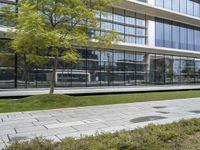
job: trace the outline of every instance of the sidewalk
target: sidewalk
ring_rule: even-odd
[[[125,93],[144,92],[149,92],[166,91],[170,91],[189,90],[200,90],[200,85],[194,84],[196,85],[159,85],[149,86],[151,85],[145,86],[122,86],[98,87],[81,87],[61,88],[56,88],[55,90],[55,94],[65,94],[78,95],[97,94],[106,94],[121,93]],[[49,89],[47,88],[32,88],[28,89],[0,89],[0,98],[11,97],[20,97],[36,95],[47,94],[49,93]]]
[[[190,99],[171,100],[163,101],[146,102],[126,104],[121,104],[101,106],[94,106],[74,108],[60,109],[52,110],[36,111],[28,112],[6,113],[0,114],[0,149],[4,147],[9,141],[22,140],[26,140],[31,139],[37,136],[42,136],[48,139],[52,139],[58,141],[66,137],[80,137],[80,135],[92,135],[98,132],[111,132],[118,131],[123,129],[128,130],[134,129],[138,127],[142,127],[150,123],[159,124],[170,123],[182,119],[196,118],[200,118],[200,98],[194,98]]]

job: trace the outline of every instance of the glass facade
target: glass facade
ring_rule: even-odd
[[[15,25],[11,22],[6,21],[4,16],[3,15],[2,13],[1,15],[1,11],[3,11],[4,7],[8,7],[7,6],[11,9],[10,10],[14,12],[15,10],[16,12],[16,4],[14,2],[10,1],[5,1],[1,2],[0,0],[0,26],[11,26],[11,27]]]
[[[14,11],[12,12],[16,11],[16,6],[14,2],[8,1],[6,2],[5,0],[4,2],[0,2],[0,11],[1,11],[5,8],[3,7],[7,7],[7,5],[10,9],[10,11]]]
[[[172,10],[178,12],[186,14],[197,17],[200,17],[200,1],[198,0],[155,0],[155,5],[160,7]]]
[[[100,50],[89,48],[77,48],[81,58],[77,64],[64,62],[60,61],[56,73],[56,87],[78,87],[101,86],[125,86],[144,85],[167,84],[189,84],[200,83],[200,59],[187,57],[167,55],[156,53],[141,52],[140,50],[132,51],[110,49]],[[144,15],[131,11],[115,8],[110,8],[105,12],[96,12],[96,16],[100,21],[99,28],[91,31],[92,36],[99,35],[103,35],[113,30],[119,34],[126,43],[140,44],[145,45],[147,42],[148,34],[155,34],[155,46],[162,47],[195,51],[200,51],[200,27],[195,27],[176,22],[158,18],[155,19],[155,33],[150,29],[148,33],[148,24],[153,25],[145,18],[149,18]],[[52,62],[42,66],[37,66],[33,64],[29,64],[24,56],[18,56],[9,52],[6,46],[0,43],[0,88],[33,88],[50,87],[50,82],[52,69],[51,68]],[[198,16],[200,12],[199,9],[200,6],[198,1],[182,0],[180,4],[180,0],[156,0],[156,5],[162,7],[191,15]],[[0,14],[0,26],[12,26],[12,24],[7,23]],[[0,12],[2,9],[3,5],[7,5],[0,2]],[[138,1],[147,2],[144,0],[140,0]]]
[[[71,87],[104,86],[126,86],[143,85],[166,84],[179,84],[200,83],[200,59],[192,58],[188,57],[174,56],[141,52],[120,50],[120,51],[111,49],[109,50],[98,50],[87,48],[82,49],[77,49],[81,57],[80,61],[76,64],[60,62],[56,74],[56,87]],[[0,88],[30,88],[49,87],[51,74],[51,63],[39,67],[32,64],[28,64],[22,56],[18,56],[16,60],[14,55],[1,53],[0,56]]]
[[[179,23],[162,19],[158,18],[156,18],[156,28],[155,26],[156,34],[156,41],[155,45],[161,47],[173,48],[180,49],[188,50],[193,51],[200,51],[200,29],[199,27],[195,27]]]
[[[106,34],[106,32],[113,31],[115,31],[122,39],[125,43],[142,44],[146,44],[147,35],[146,33],[147,27],[146,22],[145,15],[138,14],[134,12],[130,12],[125,10],[113,8],[109,8],[111,9],[107,11],[109,12],[101,12],[103,13],[97,12],[96,15],[98,19],[99,17],[100,21],[100,30],[96,30],[94,33],[102,35]]]

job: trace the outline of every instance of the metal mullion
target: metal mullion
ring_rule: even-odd
[[[196,58],[194,58],[194,84],[198,83],[196,81]]]
[[[180,59],[180,84],[182,84],[182,72],[181,74],[182,66],[182,57],[180,56],[179,55]]]
[[[196,78],[195,80],[196,77],[195,66],[195,58],[193,58],[193,66],[194,72],[193,70],[194,79],[193,80],[195,85]]]
[[[173,82],[174,78],[174,66],[173,68],[174,60],[174,56],[172,54],[171,58],[172,60],[172,64],[170,66],[172,70],[172,79],[171,84],[174,84],[174,80]]]
[[[134,54],[135,60],[135,87],[137,83],[136,78],[136,72],[137,74],[136,67],[137,69],[136,64],[136,60],[137,56],[136,58],[137,52],[135,50]]]
[[[126,75],[125,68],[125,51],[123,51],[123,56],[124,62],[123,60],[123,65],[124,69],[123,67],[124,72],[123,70],[124,74],[124,86],[126,85],[125,82],[126,77],[125,76]]]
[[[113,82],[112,84],[113,80],[113,74],[114,70],[113,66],[114,62],[114,54],[115,52],[112,48],[111,53],[112,53],[111,66],[111,84],[113,87]]]
[[[88,48],[87,47],[85,48],[86,52],[86,63],[85,66],[86,64],[85,68],[86,66],[85,72],[86,70],[86,88],[88,85]]]
[[[14,69],[15,67],[14,72],[14,88],[17,88],[18,87],[17,83],[18,77],[18,56],[15,52],[15,58],[14,59],[15,65]]]
[[[147,31],[147,17],[145,13],[145,45],[147,45],[147,38],[148,40]]]
[[[164,84],[166,84],[166,66],[165,62],[166,60],[165,55],[163,55],[164,57]]]
[[[102,63],[101,56],[102,58],[101,54],[102,56],[102,50],[100,50],[100,69],[99,67],[100,71],[100,86],[102,86],[101,82],[102,80],[102,74],[101,69],[102,65],[101,67]]]

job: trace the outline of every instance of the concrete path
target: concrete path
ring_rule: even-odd
[[[94,94],[113,93],[125,93],[132,92],[130,93],[139,92],[147,92],[166,91],[170,91],[189,90],[200,90],[200,85],[196,84],[192,85],[157,85],[149,86],[151,85],[141,86],[117,86],[111,87],[113,86],[107,87],[83,87],[63,88],[56,88],[55,91],[56,94],[71,94],[75,95],[86,94]],[[49,89],[47,88],[29,88],[27,89],[0,89],[0,98],[9,97],[14,97],[27,96],[36,95],[47,94],[49,93]]]
[[[42,136],[46,138],[51,139],[58,141],[66,137],[80,137],[80,135],[91,135],[96,133],[107,132],[112,132],[124,129],[129,130],[134,129],[138,127],[142,127],[150,123],[161,124],[168,123],[182,119],[196,118],[200,118],[200,98],[193,98],[191,99],[170,100],[164,101],[146,102],[126,104],[122,104],[101,106],[96,106],[76,108],[49,110],[28,112],[6,113],[0,114],[0,149],[6,145],[10,141],[21,140],[25,140],[33,138],[36,136]]]

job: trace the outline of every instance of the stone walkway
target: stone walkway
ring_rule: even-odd
[[[103,87],[105,86],[99,87],[83,87],[63,88],[56,88],[55,90],[55,94],[71,94],[75,95],[90,94],[94,94],[113,93],[126,93],[131,92],[129,93],[140,92],[149,92],[166,91],[170,91],[189,90],[200,90],[200,85],[196,84],[192,85],[193,84],[189,85],[156,85],[136,86],[115,86]],[[36,95],[47,94],[49,93],[49,89],[47,88],[29,88],[27,89],[0,89],[0,98],[9,97],[16,97],[27,96]]]
[[[0,149],[4,147],[9,141],[20,140],[25,140],[33,138],[36,136],[42,136],[46,138],[51,139],[58,141],[66,137],[80,137],[80,135],[92,135],[98,132],[112,132],[124,129],[129,130],[134,129],[138,127],[142,127],[150,123],[161,124],[168,123],[182,119],[196,118],[200,118],[200,98],[191,98],[193,99],[170,100],[166,101],[144,102],[139,103],[123,104],[100,106],[96,106],[76,108],[49,110],[28,112],[6,113],[0,114]]]

